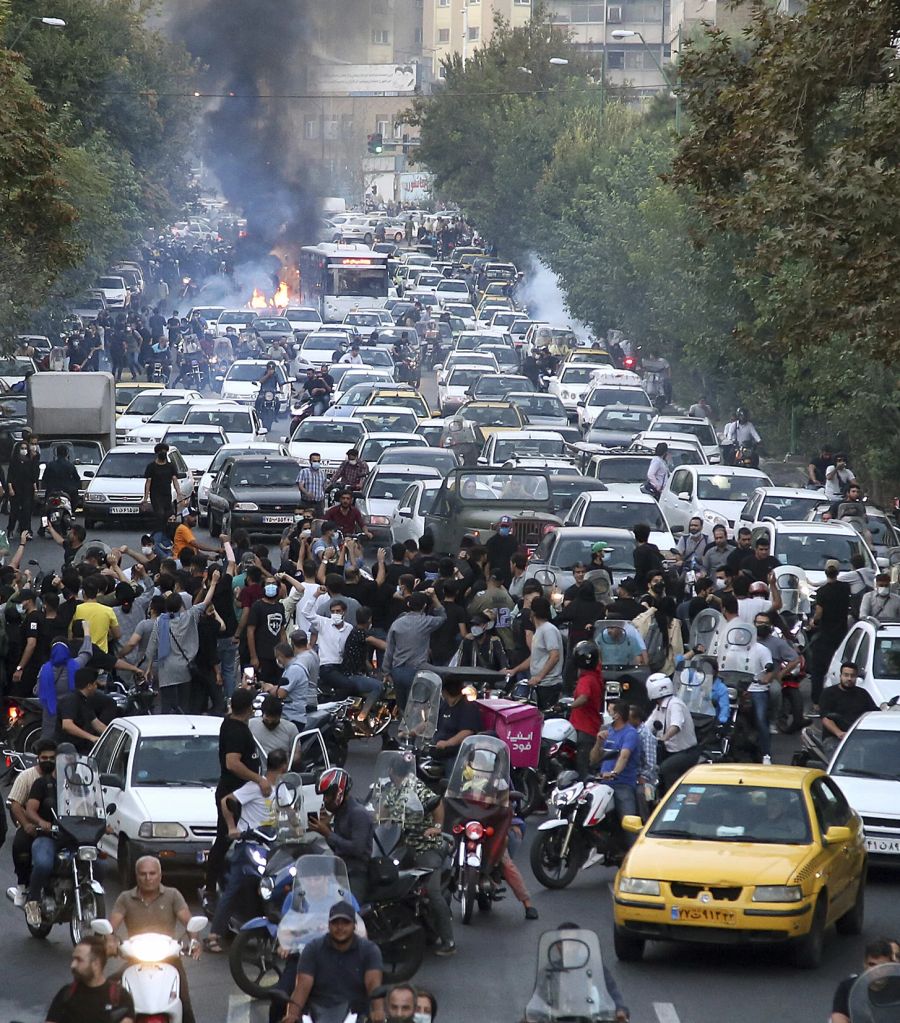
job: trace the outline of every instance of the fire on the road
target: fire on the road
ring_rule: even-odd
[[[256,310],[277,309],[284,309],[289,305],[291,297],[289,288],[286,283],[281,281],[278,288],[270,298],[265,295],[260,289],[254,288],[251,298],[247,304],[248,308]]]

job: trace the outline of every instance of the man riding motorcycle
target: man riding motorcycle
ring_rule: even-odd
[[[682,700],[675,695],[673,682],[668,676],[661,673],[653,673],[647,679],[647,697],[655,705],[647,724],[657,736],[659,757],[659,793],[660,799],[686,770],[695,765],[699,757],[699,750],[691,714]]]
[[[723,430],[722,441],[723,456],[725,464],[735,465],[742,452],[744,453],[741,464],[746,464],[758,469],[759,463],[759,455],[758,450],[762,443],[759,433],[750,419],[746,409],[740,407],[736,410],[735,419],[727,424]]]

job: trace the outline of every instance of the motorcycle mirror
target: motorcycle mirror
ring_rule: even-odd
[[[189,934],[196,934],[202,932],[207,926],[209,922],[208,918],[206,916],[198,915],[190,918],[186,926],[186,929]]]
[[[94,934],[105,936],[109,936],[113,933],[113,929],[109,920],[102,918],[94,918],[91,922],[91,929]]]

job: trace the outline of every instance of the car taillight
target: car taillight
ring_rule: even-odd
[[[630,356],[626,356],[623,361],[624,368],[629,369],[633,368],[636,362],[635,358]]]
[[[478,822],[469,822],[465,827],[465,831],[467,839],[475,841],[480,840],[484,834],[484,827]]]

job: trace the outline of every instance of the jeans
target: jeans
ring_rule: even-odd
[[[245,874],[242,866],[236,863],[232,863],[227,874],[223,890],[219,897],[210,926],[210,934],[221,937],[228,929],[231,904],[245,881]]]
[[[223,681],[224,695],[229,699],[237,686],[238,669],[238,644],[231,638],[217,639],[217,649]]]
[[[749,695],[753,709],[758,735],[758,740],[761,752],[765,756],[771,754],[771,735],[769,729],[768,713],[769,707],[769,692],[768,690],[758,692],[750,690]]]
[[[596,737],[590,733],[586,733],[581,731],[576,731],[576,768],[581,779],[583,780],[589,775],[590,767],[589,754],[595,743]]]
[[[454,940],[451,912],[442,892],[441,885],[441,870],[443,857],[438,850],[425,850],[414,854],[414,865],[419,868],[432,870],[426,881],[427,898],[434,926],[442,942],[451,944]]]
[[[17,828],[14,835],[11,850],[17,883],[27,886],[31,872],[31,850],[34,839],[21,828]]]
[[[621,825],[622,819],[626,816],[639,816],[636,787],[631,784],[613,784],[614,804],[617,817],[616,825],[618,833],[618,840],[627,850],[633,843],[636,836],[631,833],[625,832]]]
[[[57,847],[55,841],[49,837],[41,835],[34,839],[31,850],[32,871],[28,889],[28,901],[40,901],[45,884],[50,878],[53,871]]]
[[[390,672],[392,678],[397,696],[398,705],[401,709],[405,709],[406,704],[413,680],[419,668],[412,666],[405,665],[403,666],[393,666]]]
[[[364,696],[365,700],[360,712],[367,714],[378,699],[383,689],[382,683],[376,678],[365,675],[345,675],[339,685],[335,685],[336,689],[349,695]],[[336,680],[338,676],[334,675],[332,679]]]

